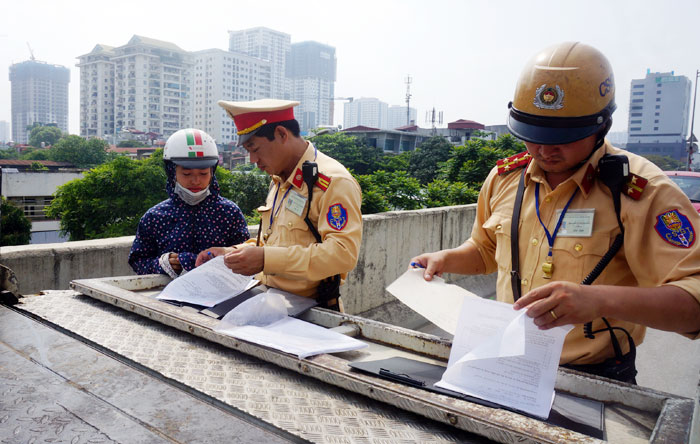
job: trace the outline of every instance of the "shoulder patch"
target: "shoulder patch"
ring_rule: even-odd
[[[317,186],[323,190],[327,190],[328,186],[330,185],[331,179],[331,178],[321,173],[318,173],[317,181],[316,182],[316,186]]]
[[[531,159],[531,155],[526,151],[520,153],[504,159],[499,159],[497,162],[497,171],[498,175],[506,174],[518,168],[523,166],[527,166]]]
[[[693,225],[687,217],[677,209],[674,209],[657,215],[656,220],[655,228],[660,237],[668,243],[677,247],[685,248],[689,248],[694,244],[695,238],[695,233]]]
[[[346,210],[341,203],[336,203],[329,206],[327,214],[327,221],[331,227],[337,231],[342,231],[348,223],[348,216]]]
[[[629,178],[625,186],[624,191],[627,196],[635,200],[639,200],[642,194],[644,189],[648,182],[648,180],[642,177],[632,173],[630,173]]]

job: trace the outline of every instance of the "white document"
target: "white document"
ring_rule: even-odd
[[[408,270],[387,287],[388,291],[403,303],[445,331],[454,335],[457,329],[460,310],[463,300],[468,297],[482,299],[472,293],[456,285],[448,284],[440,277],[434,276],[432,281],[426,281],[423,277],[425,270],[421,268]]]
[[[488,400],[543,418],[547,418],[554,398],[554,385],[560,356],[565,336],[574,327],[570,325],[540,331],[532,319],[525,314],[526,310],[514,311],[510,304],[484,299],[465,298],[461,311],[457,333],[454,339],[447,369],[436,386]]]
[[[272,348],[295,355],[302,359],[311,356],[324,353],[333,353],[359,349],[369,346],[365,343],[353,338],[295,318],[288,317],[263,327],[249,325],[237,327],[226,323],[223,319],[214,330],[221,333],[243,340]]]
[[[234,273],[224,265],[224,256],[220,255],[170,282],[157,297],[157,299],[190,303],[212,308],[219,303],[236,296],[253,287],[259,282],[251,276],[245,276]]]

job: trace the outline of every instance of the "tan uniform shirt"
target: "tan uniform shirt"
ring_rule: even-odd
[[[257,277],[263,284],[308,297],[314,297],[320,280],[338,274],[344,279],[349,271],[355,267],[361,242],[362,230],[361,202],[362,196],[359,185],[343,165],[319,151],[308,141],[308,147],[295,168],[296,173],[283,182],[280,177],[274,175],[265,206],[258,209],[262,221],[260,241],[264,248],[264,270]],[[326,190],[314,185],[309,217],[321,236],[323,243],[318,243],[304,220],[309,202],[299,207],[299,203],[308,198],[307,186],[301,178],[302,163],[306,160],[317,163],[319,172],[330,179]]]
[[[585,178],[589,163],[595,168],[603,153],[624,154],[629,158],[630,172],[649,180],[638,200],[621,196],[621,217],[625,232],[623,247],[593,284],[647,287],[674,285],[684,289],[700,301],[700,243],[696,239],[700,225],[700,218],[688,199],[672,181],[652,163],[641,157],[613,147],[606,142],[573,176],[552,191],[541,169],[532,161],[527,168],[519,231],[519,251],[522,294],[553,281],[567,281],[579,283],[592,271],[620,231],[609,190],[601,181],[594,178],[592,183]],[[479,249],[488,273],[498,271],[497,300],[513,303],[513,295],[510,281],[511,261],[510,232],[512,214],[521,168],[510,173],[498,175],[495,167],[486,180],[479,196],[477,218],[469,241]],[[535,205],[536,182],[540,184],[540,217],[552,235],[557,222],[557,210],[563,209],[575,189],[579,189],[568,210],[594,209],[592,235],[587,237],[567,237],[557,234],[553,248],[553,275],[551,280],[543,278],[542,263],[546,260],[549,247],[547,237],[537,217]],[[582,325],[577,325],[566,337],[560,363],[584,364],[598,363],[614,355],[608,331],[596,334],[594,339],[584,338]],[[685,216],[692,226],[692,235],[686,231],[686,240],[692,239],[691,247],[677,246],[661,237],[667,230],[654,227],[662,223],[660,216],[674,209]],[[644,338],[645,326],[608,318],[612,325],[625,328],[639,345]],[[629,348],[625,334],[618,331],[617,336],[625,354]],[[604,327],[603,321],[599,319],[593,322],[593,331]]]

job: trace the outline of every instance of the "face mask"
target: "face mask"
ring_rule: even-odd
[[[192,206],[199,204],[202,201],[208,196],[210,195],[210,191],[208,187],[200,191],[195,193],[183,187],[177,182],[175,188],[175,193],[186,203]]]

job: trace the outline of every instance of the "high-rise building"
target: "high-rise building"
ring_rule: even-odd
[[[81,95],[81,135],[102,137],[109,132],[112,119],[114,135],[126,129],[150,134],[155,138],[166,138],[179,129],[192,126],[192,99],[191,95],[193,63],[192,55],[172,43],[134,35],[126,45],[113,48],[100,44],[90,53],[80,57]],[[108,93],[113,86],[114,92],[113,97]],[[114,111],[109,111],[111,101]],[[110,112],[115,115],[111,119]]]
[[[111,60],[114,56],[114,48],[106,45],[97,44],[91,52],[79,57],[80,62],[76,66],[80,67],[80,135],[88,137],[101,137],[108,140],[115,132],[114,118],[115,114],[114,100],[115,88],[115,63]]]
[[[35,123],[48,124],[54,124],[64,132],[68,132],[68,86],[70,79],[70,73],[67,67],[52,65],[39,61],[31,60],[11,65],[9,71],[9,78],[11,82],[11,104],[12,138],[16,143],[27,143],[29,138],[27,127]]]
[[[417,110],[414,108],[409,108],[407,113],[407,106],[395,106],[393,105],[388,108],[388,114],[387,129],[393,129],[417,123]]]
[[[360,126],[381,129],[387,129],[388,119],[388,104],[376,98],[360,98],[344,104],[344,112],[343,125],[345,129]]]
[[[658,73],[652,73],[648,70],[645,79],[635,79],[631,81],[631,88],[628,126],[629,136],[626,147],[629,151],[639,154],[653,154],[672,157],[679,160],[687,159],[686,144],[686,139],[688,131],[691,90],[691,82],[686,76],[674,76],[674,72]]]
[[[12,140],[10,129],[10,125],[8,121],[0,120],[0,143],[6,143]]]
[[[295,115],[303,132],[326,125],[333,125],[333,108],[334,86],[336,78],[336,62],[335,48],[330,46],[313,41],[291,44],[291,51],[286,71],[291,87],[291,99],[299,101],[300,105],[295,109]]]
[[[193,126],[203,130],[213,137],[218,144],[227,144],[237,141],[236,131],[233,121],[217,103],[219,100],[240,101],[247,101],[270,97],[271,79],[271,73],[270,62],[237,52],[233,52],[216,49],[194,52],[193,100],[194,108],[194,122]]]
[[[239,52],[265,60],[270,62],[271,72],[271,98],[278,99],[289,99],[288,83],[286,76],[286,64],[290,54],[291,39],[289,34],[284,33],[263,27],[257,27],[238,31],[229,31],[229,50],[233,52]]]

